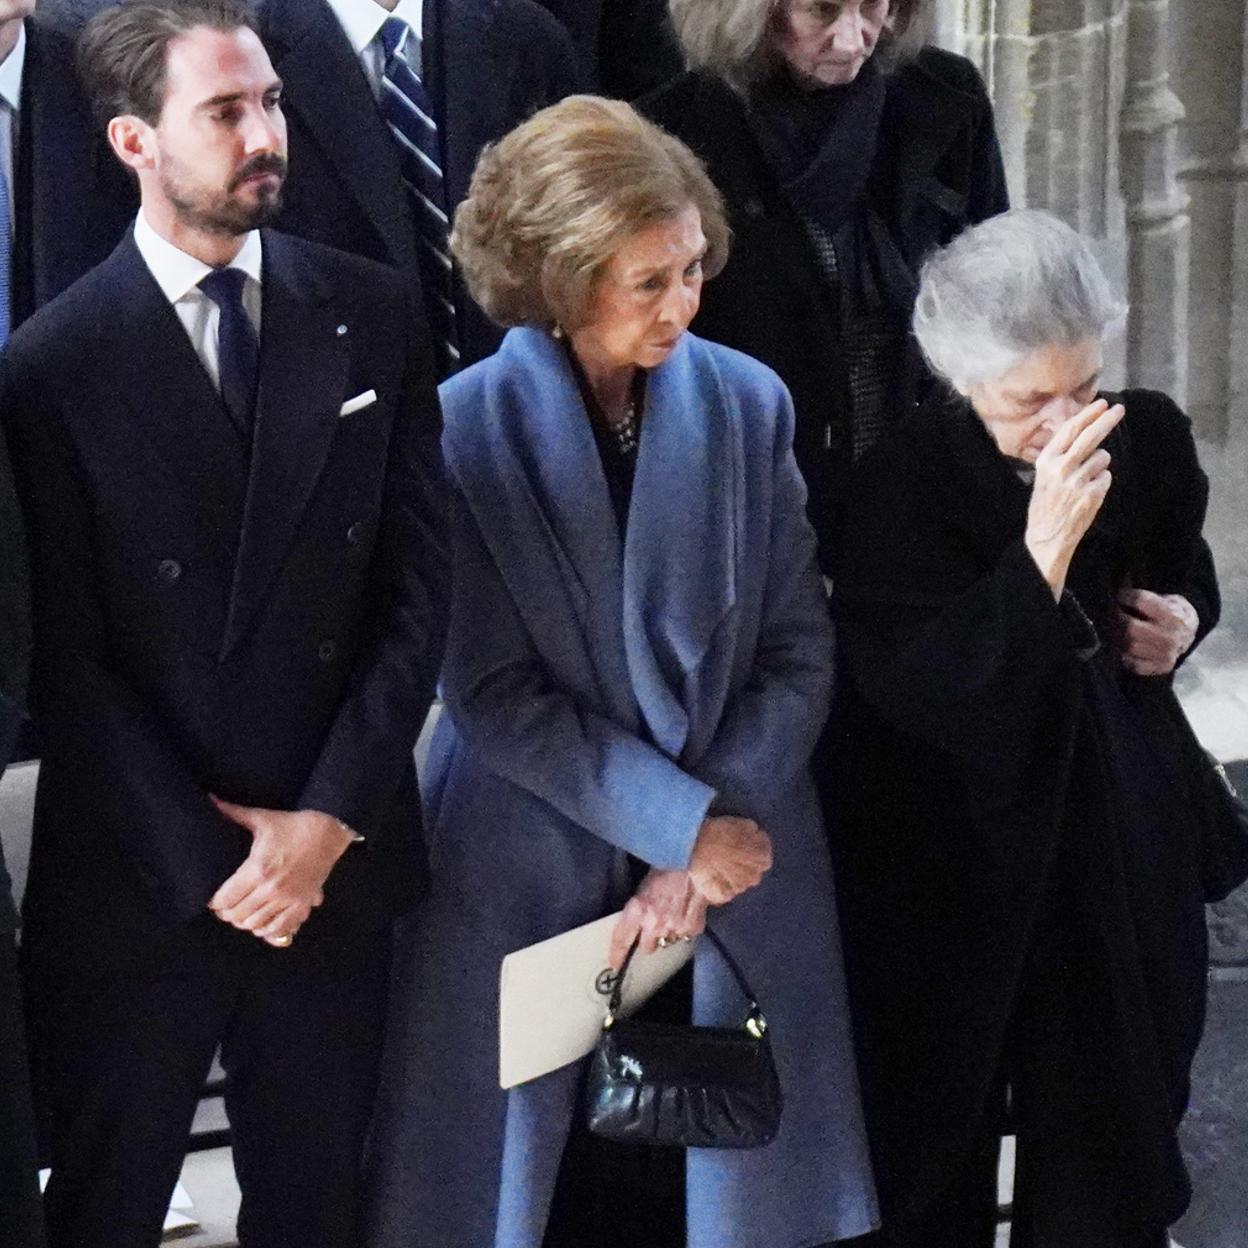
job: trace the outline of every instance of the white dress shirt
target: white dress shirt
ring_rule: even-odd
[[[12,223],[15,203],[14,195],[15,155],[20,115],[21,96],[26,46],[26,33],[24,24],[20,27],[17,40],[12,50],[0,65],[0,163],[8,190],[9,204],[9,218]]]
[[[213,384],[219,391],[218,330],[220,316],[218,307],[198,286],[199,281],[212,270],[211,266],[184,252],[155,232],[140,208],[134,227],[135,244],[160,288],[173,307]],[[242,295],[244,309],[259,339],[261,307],[262,245],[259,231],[254,230],[246,235],[241,249],[229,267],[238,268],[246,274]]]
[[[391,16],[401,18],[410,28],[418,39],[423,37],[423,0],[399,0],[392,14],[374,0],[328,0],[329,6],[337,18],[351,46],[357,55],[375,97],[380,97],[382,71],[384,66],[384,52],[378,35],[386,19]],[[411,64],[418,75],[423,75],[422,65]]]

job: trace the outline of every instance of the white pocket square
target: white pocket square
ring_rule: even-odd
[[[344,402],[339,411],[339,418],[348,416],[376,402],[378,397],[375,389],[370,389]]]

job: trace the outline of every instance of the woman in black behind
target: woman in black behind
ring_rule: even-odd
[[[1123,312],[1085,243],[1052,216],[1019,211],[970,229],[925,266],[915,314],[915,332],[934,369],[952,384],[884,437],[855,473],[835,588],[843,681],[827,767],[837,769],[839,875],[869,1127],[888,1248],[991,1248],[994,1238],[997,1139],[1007,1099],[1018,1141],[1012,1248],[1161,1248],[1191,1194],[1176,1138],[1204,1013],[1206,831],[1197,803],[1199,753],[1171,689],[1172,670],[1217,621],[1220,597],[1202,529],[1207,491],[1186,417],[1167,396],[1146,390],[1100,395],[1101,341]]]
[[[673,24],[692,70],[640,104],[643,111],[698,152],[727,203],[735,243],[720,279],[708,289],[694,327],[699,334],[742,350],[775,368],[793,395],[796,413],[795,451],[810,492],[809,508],[825,569],[829,567],[847,469],[931,381],[908,332],[919,267],[931,249],[952,239],[961,229],[1009,207],[1002,166],[985,85],[969,60],[933,47],[906,54],[925,0],[670,0]]]

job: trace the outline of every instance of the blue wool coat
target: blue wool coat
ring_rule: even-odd
[[[661,867],[684,867],[708,811],[753,816],[773,836],[776,865],[762,885],[711,915],[766,1008],[786,1103],[780,1136],[765,1150],[688,1152],[689,1248],[805,1248],[870,1230],[877,1218],[846,1009],[830,864],[807,761],[826,714],[832,673],[832,632],[791,447],[793,418],[789,396],[772,371],[743,355],[689,335],[650,376],[626,538],[622,544],[591,428],[563,347],[539,330],[512,330],[499,353],[444,384],[445,454],[452,482],[455,584],[444,688],[447,709],[432,747],[427,788],[432,879],[429,896],[400,934],[390,1033],[371,1163],[371,1248],[539,1248],[581,1072],[575,1065],[504,1094],[497,1083],[498,966],[504,954],[612,912],[628,897],[627,853]],[[738,1024],[742,999],[712,948],[697,949],[694,1014],[699,1023]]]

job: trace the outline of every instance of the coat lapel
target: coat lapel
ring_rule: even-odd
[[[469,408],[461,409],[455,379],[444,386],[447,460],[478,522],[511,595],[536,638],[559,637],[556,666],[575,687],[596,688],[612,715],[623,724],[637,724],[638,710],[623,653],[621,546],[601,462],[581,397],[563,348],[543,331],[525,328],[509,331],[498,354],[481,366],[493,375]],[[582,639],[579,648],[568,642],[575,635]]]
[[[170,475],[166,488],[147,486],[147,507],[159,508],[174,531],[185,534],[193,549],[208,545],[221,565],[228,568],[234,558],[247,469],[244,449],[208,376],[174,310],[155,281],[134,244],[128,233],[105,264],[104,289],[126,293],[109,302],[102,314],[101,349],[132,367],[117,370],[104,404],[137,424]]]
[[[736,603],[736,565],[738,512],[744,471],[739,410],[723,390],[707,352],[698,340],[687,334],[670,357],[650,374],[628,526],[624,563],[624,638],[632,686],[656,744],[674,758],[680,755],[689,732],[689,677],[704,660],[719,626]]]
[[[242,640],[293,537],[324,464],[337,427],[339,405],[346,384],[349,359],[348,332],[339,332],[339,319],[330,300],[330,290],[307,263],[294,239],[265,231],[264,246],[260,376],[251,464],[242,528],[221,657],[226,657]]]
[[[409,268],[416,264],[415,236],[401,178],[399,151],[380,115],[364,72],[326,0],[272,0],[264,32],[273,42],[277,71],[288,89],[286,108],[299,117],[306,131],[383,240],[396,267]]]

